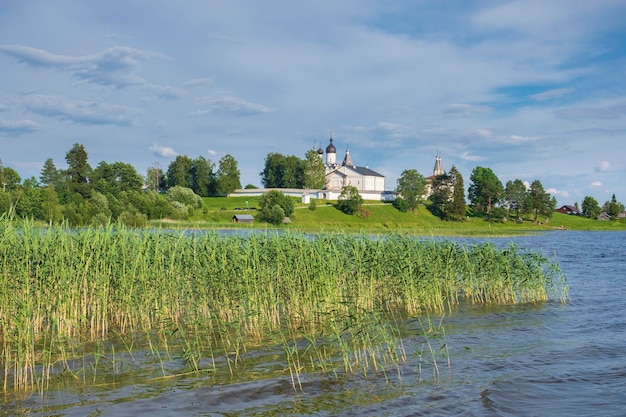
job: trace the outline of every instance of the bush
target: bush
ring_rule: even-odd
[[[269,210],[276,205],[278,205],[282,208],[284,215],[283,217],[289,217],[293,212],[294,208],[294,204],[292,199],[288,196],[284,195],[284,193],[278,190],[271,190],[270,192],[264,193],[259,202],[260,207],[262,212],[265,209]]]
[[[339,197],[336,206],[339,210],[346,214],[351,215],[355,214],[357,212],[363,201],[359,193],[357,188],[353,186],[346,186],[342,191]]]
[[[181,203],[186,206],[190,206],[196,209],[202,208],[203,204],[202,198],[193,192],[190,188],[176,186],[168,189],[167,194],[168,200],[173,203],[173,202],[177,202]]]
[[[399,211],[404,213],[408,211],[409,206],[407,202],[403,199],[399,197],[396,197],[392,203],[392,206],[398,210]]]
[[[316,203],[315,199],[311,199],[310,203],[308,208],[309,208],[310,211],[316,211],[317,206]]]
[[[260,211],[259,216],[259,220],[272,224],[277,225],[281,225],[285,217],[285,213],[281,206],[277,204],[273,205],[275,206],[269,207],[265,207]]]

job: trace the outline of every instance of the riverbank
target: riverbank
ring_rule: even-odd
[[[443,221],[433,215],[424,205],[413,212],[402,213],[388,203],[366,202],[361,216],[344,214],[335,208],[331,202],[319,202],[313,211],[308,204],[297,203],[289,224],[276,226],[258,222],[251,224],[234,224],[232,220],[235,214],[247,214],[256,215],[258,198],[204,198],[204,208],[198,211],[188,221],[152,221],[149,226],[169,228],[220,229],[275,229],[297,231],[311,233],[332,233],[337,232],[350,233],[385,234],[391,233],[430,236],[495,236],[529,234],[557,230],[626,230],[626,221],[603,221],[559,213],[555,213],[551,219],[540,218],[538,222],[525,218],[520,222],[510,221],[488,221],[484,218],[470,217],[464,222]]]

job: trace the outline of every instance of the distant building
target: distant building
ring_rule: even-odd
[[[426,177],[427,183],[427,192],[425,198],[427,198],[432,195],[434,191],[433,189],[433,185],[435,178],[445,174],[440,154],[438,152],[437,154],[432,176]]]
[[[330,199],[336,199],[343,189],[345,187],[349,185],[356,188],[363,199],[370,200],[383,200],[387,198],[387,193],[385,193],[385,176],[371,169],[367,166],[359,166],[354,163],[351,158],[349,148],[346,148],[346,153],[341,165],[337,161],[336,148],[333,143],[332,132],[331,132],[329,144],[326,148],[326,177],[324,189],[321,190],[323,198]],[[321,148],[317,150],[319,157],[323,159],[324,152]]]
[[[564,205],[562,206],[555,211],[561,213],[562,213],[570,215],[581,215],[581,213],[575,206],[569,205]]]
[[[235,214],[232,219],[233,223],[253,223],[255,218],[251,215],[247,214]]]

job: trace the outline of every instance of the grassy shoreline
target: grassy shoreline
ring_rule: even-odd
[[[421,206],[414,212],[401,213],[387,203],[366,201],[364,207],[370,215],[366,218],[344,214],[335,208],[331,202],[319,202],[315,210],[311,211],[308,205],[296,201],[290,224],[278,226],[257,222],[253,224],[232,224],[232,217],[236,214],[256,214],[257,198],[233,197],[223,198],[204,198],[204,207],[187,221],[157,220],[149,222],[149,227],[180,229],[249,229],[286,230],[308,233],[361,233],[378,235],[391,233],[421,236],[458,236],[479,237],[521,235],[560,230],[626,230],[626,220],[614,221],[602,221],[557,213],[550,219],[541,218],[536,222],[526,218],[520,223],[514,221],[500,222],[488,222],[484,218],[472,217],[463,222],[443,221],[432,215],[425,206]]]

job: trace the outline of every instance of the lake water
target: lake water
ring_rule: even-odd
[[[404,342],[408,357],[401,374],[355,376],[339,382],[324,376],[306,375],[303,380],[303,392],[294,393],[290,378],[264,379],[256,375],[253,381],[240,381],[226,385],[215,385],[209,378],[193,377],[155,383],[141,382],[106,388],[61,389],[4,403],[1,415],[76,416],[263,416],[267,415],[364,416],[622,416],[626,415],[626,232],[590,232],[557,231],[534,236],[489,239],[497,244],[507,245],[511,241],[549,256],[555,255],[568,282],[570,301],[565,304],[555,301],[530,305],[488,307],[463,305],[445,318],[447,358],[438,358],[440,374],[436,379],[428,367],[416,372],[422,361],[414,354],[420,347],[412,345],[418,340],[408,335]],[[473,243],[479,239],[461,239],[465,243]]]

